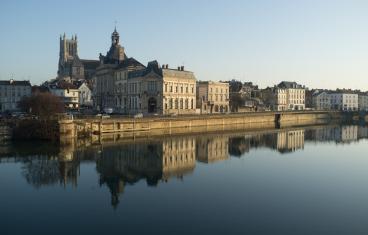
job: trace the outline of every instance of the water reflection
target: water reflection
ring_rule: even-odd
[[[187,173],[192,172],[195,166],[195,139],[188,137],[176,137],[161,141],[149,143],[144,143],[137,145],[125,145],[115,146],[108,148],[104,148],[96,162],[96,168],[100,176],[100,185],[106,184],[111,193],[111,203],[115,208],[119,202],[119,196],[124,190],[125,184],[133,184],[142,179],[146,181],[148,186],[157,186],[160,181],[166,181],[172,177],[177,177],[181,178]]]
[[[132,185],[142,180],[149,186],[156,187],[175,178],[181,180],[188,174],[194,171],[197,161],[203,163],[212,163],[226,160],[232,157],[240,157],[244,156],[253,149],[262,148],[267,148],[277,151],[282,154],[303,150],[306,142],[321,142],[350,143],[368,137],[368,127],[351,125],[347,126],[321,126],[304,129],[302,128],[294,129],[266,131],[238,134],[231,133],[223,134],[212,134],[197,136],[181,136],[156,139],[147,139],[143,141],[134,141],[104,145],[78,146],[80,147],[71,146],[62,148],[38,145],[38,149],[33,146],[1,146],[0,151],[0,163],[9,162],[20,162],[23,177],[28,183],[36,188],[53,185],[77,187],[79,174],[83,174],[80,169],[81,162],[92,162],[96,164],[96,168],[99,178],[99,186],[108,188],[111,194],[111,204],[115,209],[120,201],[125,187]]]

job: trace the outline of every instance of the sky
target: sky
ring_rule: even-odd
[[[153,60],[173,68],[184,65],[186,69],[194,72],[197,80],[227,80],[234,79],[253,82],[261,87],[272,86],[282,81],[295,81],[311,88],[347,88],[368,90],[368,1],[364,0],[198,0],[115,0],[90,0],[86,1],[70,0],[57,1],[51,0],[0,0],[0,80],[9,79],[30,80],[33,85],[56,77],[59,52],[59,36],[65,32],[68,38],[77,33],[79,57],[83,59],[98,59],[99,53],[106,54],[111,44],[110,36],[114,29],[115,23],[120,36],[120,44],[125,47],[127,57],[133,57],[144,64]]]

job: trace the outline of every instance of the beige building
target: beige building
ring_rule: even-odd
[[[197,106],[201,111],[202,114],[215,113],[220,113],[229,112],[229,84],[224,82],[203,81],[199,81],[196,86],[197,94]]]
[[[171,69],[166,65],[160,66],[156,60],[148,63],[147,67],[143,65],[133,58],[127,58],[124,52],[124,48],[119,45],[119,34],[115,31],[112,35],[112,46],[106,56],[100,56],[101,64],[97,69],[94,79],[94,105],[96,109],[101,110],[110,108],[119,113],[130,114],[135,114],[139,113],[146,114],[194,114],[196,109],[196,92],[195,88],[196,80],[192,72],[184,70],[184,65],[175,69]]]
[[[305,110],[305,87],[294,82],[286,82],[284,81],[272,88],[268,88],[263,91],[263,97],[265,104],[269,106],[273,110],[277,111],[296,110]]]

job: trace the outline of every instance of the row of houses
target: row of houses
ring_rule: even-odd
[[[117,113],[126,114],[134,114],[138,113],[149,114],[202,114],[236,112],[270,110],[276,111],[299,110],[311,109],[318,110],[363,111],[368,111],[368,93],[343,89],[331,90],[310,90],[295,82],[284,81],[275,86],[261,89],[249,82],[244,83],[231,81],[225,82],[203,81],[197,81],[193,73],[185,70],[183,66],[176,69],[170,69],[167,65],[159,66],[158,62],[154,61],[148,63],[147,67],[142,65],[141,70],[128,72],[121,68],[117,69],[110,78],[96,77],[92,84],[87,81],[73,81],[56,79],[46,82],[41,86],[31,86],[30,81],[18,81],[12,80],[0,81],[0,112],[11,111],[16,111],[18,103],[23,96],[29,96],[34,92],[49,92],[61,98],[67,110],[75,110],[86,109],[102,111],[108,108]]]
[[[28,97],[37,92],[48,92],[60,98],[65,105],[66,110],[77,111],[84,109],[103,111],[107,109],[112,109],[115,113],[128,114],[144,113],[167,114],[220,113],[229,111],[229,88],[228,83],[220,82],[210,82],[196,81],[192,72],[185,71],[181,68],[177,70],[171,69],[166,65],[161,68],[158,67],[158,62],[149,63],[149,65],[144,69],[146,74],[139,74],[141,71],[131,74],[128,80],[120,71],[113,75],[113,92],[107,89],[108,79],[102,79],[95,82],[101,82],[101,86],[96,85],[92,86],[86,81],[75,81],[55,79],[48,81],[39,86],[32,86],[29,81],[18,81],[12,80],[4,81],[0,81],[0,112],[13,111],[18,111],[18,103],[24,97]]]
[[[30,97],[33,93],[42,92],[49,92],[61,98],[65,105],[65,108],[71,110],[78,110],[83,107],[86,108],[92,108],[92,92],[87,83],[83,82],[76,82],[72,83],[65,81],[59,81],[55,80],[47,82],[40,86],[32,86],[30,81],[15,80],[11,79],[9,80],[0,80],[0,112],[10,112],[19,111],[18,104],[22,98],[26,97]]]
[[[328,90],[315,90],[312,96],[313,107],[318,110],[331,110],[354,111],[368,111],[368,93],[364,93],[359,91],[343,90],[334,90],[336,91]]]
[[[100,53],[99,60],[90,60],[80,59],[78,55],[77,36],[67,39],[65,35],[60,37],[60,48],[58,74],[57,78],[46,82],[33,91],[47,91],[61,98],[67,109],[72,110],[88,109],[103,112],[113,112],[123,114],[149,114],[168,115],[220,113],[271,110],[278,111],[313,109],[322,110],[338,110],[347,111],[368,110],[368,94],[357,91],[343,90],[309,90],[303,85],[294,82],[284,81],[275,86],[262,89],[250,82],[242,82],[234,80],[225,82],[203,81],[197,80],[193,72],[185,70],[184,65],[173,69],[166,64],[161,65],[156,61],[148,62],[147,67],[135,59],[126,55],[124,47],[120,45],[120,34],[115,29],[111,36],[111,46],[105,56]],[[0,81],[0,112],[15,110],[22,97],[31,95],[32,89],[30,81]]]

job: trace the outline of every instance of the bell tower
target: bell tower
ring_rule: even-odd
[[[59,58],[58,75],[61,76],[65,76],[70,73],[68,72],[70,71],[66,71],[66,63],[75,59],[78,58],[78,48],[77,35],[73,35],[71,39],[67,39],[65,34],[65,32],[63,36],[60,35],[60,40],[59,38],[60,45]]]
[[[112,46],[116,46],[119,45],[119,34],[116,29],[116,26],[114,30],[114,31],[111,36]]]

